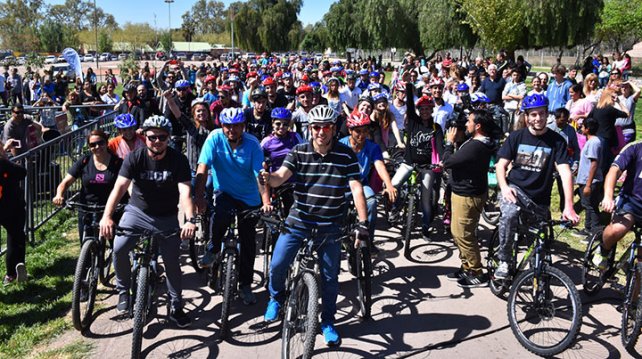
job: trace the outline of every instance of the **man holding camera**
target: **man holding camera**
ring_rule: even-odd
[[[488,281],[488,276],[482,272],[482,267],[480,251],[475,232],[487,195],[488,185],[487,174],[491,157],[495,149],[495,144],[491,136],[497,132],[496,126],[490,113],[484,110],[475,110],[466,117],[465,132],[471,137],[460,145],[455,153],[455,138],[463,131],[459,126],[450,126],[447,132],[443,160],[444,169],[451,170],[451,179],[452,193],[451,197],[452,209],[451,231],[454,241],[460,252],[461,267],[456,271],[447,275],[448,280],[456,280],[459,287],[476,287],[485,286]]]

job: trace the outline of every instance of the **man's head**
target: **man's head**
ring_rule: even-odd
[[[15,120],[22,120],[24,117],[24,108],[22,104],[15,104],[12,108],[12,118]]]
[[[492,137],[495,132],[499,129],[494,121],[492,116],[488,110],[482,109],[477,109],[468,114],[468,120],[466,123],[466,132],[472,136],[477,135],[481,135],[485,136]]]
[[[538,94],[533,94],[529,96],[525,96],[522,102],[521,110],[525,112],[527,125],[531,131],[540,132],[545,130],[548,116],[548,100],[546,96]]]
[[[569,111],[565,108],[561,107],[563,108],[559,108],[554,111],[554,115],[556,122],[557,127],[561,129],[562,128],[566,127],[568,124],[569,119],[570,115]]]
[[[361,145],[364,143],[367,138],[369,131],[368,127],[371,123],[370,117],[367,114],[357,111],[349,115],[347,121],[347,126],[349,130],[350,136],[355,143]]]
[[[311,86],[307,85],[303,85],[298,88],[297,87],[296,94],[297,98],[302,107],[306,109],[312,106],[312,95],[313,89]]]
[[[230,143],[238,143],[242,137],[245,127],[245,117],[242,109],[238,108],[226,108],[220,113],[219,117],[223,130],[224,134]]]
[[[563,65],[559,65],[555,67],[554,72],[554,76],[557,83],[562,83],[566,74],[567,71],[565,66]]]
[[[147,89],[144,85],[140,84],[141,85],[138,85],[136,89],[138,97],[141,99],[146,99],[147,97]]]
[[[335,134],[336,128],[335,124],[337,115],[334,110],[326,105],[318,105],[311,110],[308,114],[308,121],[313,143],[318,146],[327,146],[331,141]]]
[[[231,90],[230,86],[226,85],[221,85],[218,89],[218,95],[219,99],[223,105],[223,106],[227,106],[230,104],[231,98]]]
[[[267,108],[268,101],[267,94],[263,88],[255,88],[251,94],[251,98],[255,112],[262,114]]]
[[[491,79],[495,79],[497,75],[497,70],[498,72],[497,66],[494,64],[490,64],[488,67],[488,73]]]
[[[581,126],[582,126],[582,133],[586,136],[590,136],[588,135],[594,136],[597,132],[599,128],[599,124],[597,120],[591,117],[587,117],[584,121]]]
[[[151,156],[151,157],[156,158],[163,155],[167,150],[169,138],[172,128],[171,122],[163,116],[153,115],[145,120],[142,127],[146,140],[146,145]]]

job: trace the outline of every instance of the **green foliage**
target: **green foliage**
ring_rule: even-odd
[[[421,43],[425,49],[439,50],[458,45],[468,48],[474,47],[478,39],[469,25],[463,22],[465,16],[462,11],[458,11],[459,7],[454,0],[427,0],[420,5],[419,16],[419,35]]]
[[[304,31],[304,36],[300,44],[299,48],[303,50],[323,52],[328,46],[328,36],[329,36],[327,28],[323,23],[319,22],[314,25],[306,27]]]
[[[224,32],[228,21],[224,3],[223,2],[215,1],[197,0],[189,11],[182,15],[184,32],[186,27],[191,29],[191,35],[216,34]]]
[[[26,60],[25,64],[26,66],[30,66],[33,68],[42,68],[44,65],[44,57],[38,55],[38,53],[33,52],[26,54]]]
[[[116,30],[118,26],[113,15],[105,13],[100,7],[94,8],[94,1],[86,0],[65,0],[64,4],[53,5],[49,7],[48,17],[53,19],[57,22],[70,25],[78,32],[83,30],[92,29],[95,25],[99,28],[111,30]]]
[[[161,46],[164,50],[168,52],[171,51],[173,46],[172,41],[171,33],[169,32],[163,32],[159,37],[159,41]]]
[[[636,43],[642,39],[642,0],[605,0],[602,20],[596,27],[595,31],[597,40],[602,41],[617,48],[618,50],[623,51],[630,49]]]
[[[113,48],[113,41],[108,33],[104,31],[100,31],[98,35],[98,45],[97,43],[98,51],[96,51],[100,53],[105,52],[111,52]]]
[[[157,46],[156,42],[158,38],[157,32],[147,23],[133,23],[127,22],[123,25],[122,29],[112,33],[111,37],[113,41],[120,42],[128,42],[131,46],[130,51],[141,51],[146,44],[152,47]]]
[[[475,34],[479,36],[483,44],[488,47],[494,49],[503,49],[513,50],[518,48],[527,40],[525,24],[526,14],[529,6],[522,1],[518,0],[460,0],[459,2],[461,11],[465,14],[465,22],[469,24]]]
[[[128,58],[121,62],[118,66],[121,75],[122,83],[127,84],[131,79],[130,73],[137,73],[139,69],[138,61],[134,60],[133,56],[129,56]]]
[[[38,30],[37,30],[39,22],[43,17],[43,0],[7,0],[0,3],[0,34],[2,34],[2,47],[11,49],[15,51],[39,51]]]
[[[327,45],[336,50],[343,50],[350,47],[359,48],[369,48],[369,36],[363,24],[362,18],[363,14],[362,12],[366,5],[364,0],[340,0],[332,4],[329,10],[324,16],[323,21],[328,29],[328,38]]]
[[[301,0],[252,0],[238,5],[238,12],[234,15],[235,39],[242,48],[257,51],[279,51],[297,48],[302,37],[301,32],[302,27],[297,18],[302,4]]]

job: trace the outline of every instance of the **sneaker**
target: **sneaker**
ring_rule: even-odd
[[[604,270],[608,266],[608,262],[610,251],[607,251],[603,250],[602,246],[600,245],[595,252],[592,259],[592,264],[600,270]]]
[[[129,293],[125,292],[121,292],[119,295],[119,298],[117,306],[117,313],[120,314],[124,314],[128,312],[129,310],[129,302],[130,298]]]
[[[451,223],[451,215],[450,211],[447,211],[444,215],[443,220],[443,224],[447,226],[449,226]]]
[[[281,306],[281,304],[277,301],[276,300],[271,298],[267,306],[266,311],[264,315],[264,321],[268,323],[274,322],[274,321],[278,320],[279,315]]]
[[[191,325],[191,319],[185,314],[182,308],[172,308],[169,315],[169,319],[173,322],[180,328],[185,328]]]
[[[460,287],[466,288],[483,287],[487,286],[488,282],[488,276],[483,273],[478,274],[468,273],[464,273],[461,279],[457,281],[457,285]]]
[[[211,267],[214,263],[218,263],[219,255],[219,253],[214,254],[213,252],[207,251],[206,251],[204,255],[199,259],[198,264],[200,268],[207,268]]]
[[[16,281],[19,283],[23,283],[27,281],[28,276],[25,264],[23,263],[18,263],[16,266]]]
[[[240,287],[240,290],[239,295],[243,301],[244,305],[251,305],[256,303],[256,298],[249,285],[244,285]]]
[[[430,227],[428,227],[422,226],[422,236],[425,241],[430,242],[431,242],[431,232]]]
[[[8,286],[15,282],[15,277],[10,276],[6,275],[4,278],[3,282],[3,286]]]
[[[464,272],[463,268],[459,267],[461,268],[458,269],[454,272],[448,273],[446,276],[447,279],[452,281],[456,281],[460,280],[463,276]]]
[[[570,235],[577,238],[581,238],[586,239],[586,237],[590,236],[590,233],[585,229],[580,229],[582,230],[572,231],[571,230]]]
[[[506,279],[509,275],[509,266],[507,262],[501,261],[500,261],[498,266],[495,270],[494,273],[494,277],[497,279]]]
[[[322,323],[321,326],[321,331],[323,335],[325,344],[328,346],[336,346],[340,345],[341,341],[341,339],[335,328],[333,324],[327,323]]]
[[[181,240],[180,246],[180,250],[182,251],[186,251],[189,250],[190,245],[190,241],[189,239],[187,240]]]
[[[388,220],[389,224],[395,224],[399,222],[400,220],[400,213],[397,211],[391,211],[389,215]]]

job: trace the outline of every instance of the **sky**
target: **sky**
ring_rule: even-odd
[[[130,22],[136,23],[147,22],[153,27],[164,29],[168,27],[170,15],[168,9],[168,4],[161,0],[96,0],[96,4],[105,11],[113,15],[119,24]],[[334,1],[330,0],[304,0],[303,4],[299,17],[304,26],[308,24],[313,24],[321,19]],[[191,8],[195,1],[185,0],[176,0],[170,5],[171,11],[171,24],[172,28],[177,28],[181,26],[182,22],[181,16]],[[64,4],[65,0],[45,0],[45,4]],[[221,0],[226,6],[233,1],[229,0]]]

